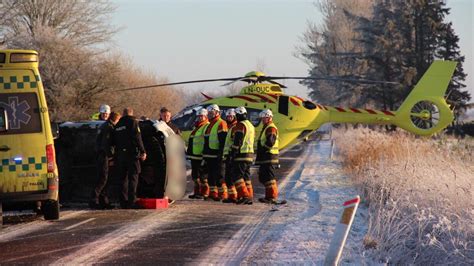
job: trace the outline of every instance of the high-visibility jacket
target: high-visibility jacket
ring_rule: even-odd
[[[234,161],[243,161],[252,162],[253,160],[254,149],[255,129],[249,120],[243,120],[238,123],[233,129],[233,145],[230,147],[233,149],[237,149],[237,153],[235,155]],[[236,144],[236,136],[238,132],[243,133],[243,138],[241,142],[237,147]]]
[[[187,156],[188,159],[197,160],[201,160],[202,158],[203,151],[204,147],[204,134],[206,127],[209,123],[210,122],[206,121],[205,122],[198,124],[191,133],[189,137],[188,143]]]
[[[278,164],[279,145],[279,141],[278,130],[273,122],[264,126],[258,140],[257,145],[257,153],[256,164],[263,164],[265,163]]]
[[[224,158],[225,157],[229,154],[233,139],[232,130],[237,123],[235,119],[234,121],[236,122],[229,124],[228,122],[228,132],[226,136],[223,153]]]
[[[225,121],[219,116],[210,121],[210,122],[206,127],[204,135],[204,142],[205,140],[203,155],[204,158],[217,158],[222,154],[224,147],[225,137],[227,133],[227,125]]]

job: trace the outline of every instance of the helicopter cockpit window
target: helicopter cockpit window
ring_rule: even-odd
[[[179,129],[183,131],[187,131],[192,130],[196,119],[196,111],[203,107],[198,105],[194,105],[188,107],[184,109],[180,112],[175,115],[172,119],[172,123],[176,125]]]
[[[208,107],[206,105],[195,105],[188,107],[183,110],[175,115],[172,119],[173,124],[175,124],[180,130],[184,131],[188,131],[193,129],[196,118],[196,113],[199,109]],[[248,118],[251,123],[255,126],[259,126],[260,120],[259,115],[261,111],[260,109],[246,108],[248,113]],[[227,110],[231,108],[235,108],[236,107],[220,106],[221,112],[221,116],[225,121],[225,114]]]
[[[260,109],[247,108],[246,106],[246,109],[248,114],[248,118],[249,120],[255,127],[259,125],[260,121],[259,115],[261,111]],[[225,118],[225,112],[229,109],[234,108],[236,107],[232,107],[220,106],[221,112],[221,116],[224,120]]]

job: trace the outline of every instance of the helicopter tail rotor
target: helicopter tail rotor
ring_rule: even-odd
[[[452,61],[434,61],[418,83],[397,111],[394,124],[408,131],[421,135],[431,135],[443,129],[453,121],[454,117],[444,97],[450,81],[456,67],[457,63]]]

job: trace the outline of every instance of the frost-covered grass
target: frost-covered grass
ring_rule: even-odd
[[[364,241],[365,255],[378,261],[393,264],[420,264],[424,265],[441,264],[474,264],[474,161],[473,157],[474,143],[473,138],[460,141],[444,137],[435,139],[416,137],[409,133],[397,132],[389,134],[365,129],[347,131],[339,130],[333,133],[339,153],[347,170],[360,190],[366,203],[369,207],[369,229]]]

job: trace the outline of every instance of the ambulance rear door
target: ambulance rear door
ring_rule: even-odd
[[[9,129],[0,131],[0,198],[10,198],[18,194],[47,193],[48,187],[48,161],[47,156],[53,156],[54,148],[45,129],[50,129],[44,93],[40,87],[40,80],[38,72],[33,69],[16,69],[0,68],[0,109],[5,110]]]

